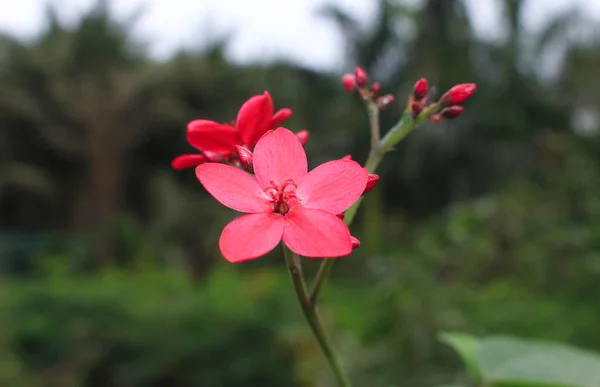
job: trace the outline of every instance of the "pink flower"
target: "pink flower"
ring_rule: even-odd
[[[253,96],[243,104],[238,113],[237,122],[230,124],[222,124],[208,120],[195,120],[190,122],[187,127],[187,141],[195,148],[204,154],[209,153],[220,155],[226,159],[236,152],[236,145],[242,145],[251,150],[265,132],[278,126],[292,115],[292,111],[286,107],[274,113],[274,105],[270,94],[266,91],[261,95]],[[201,155],[187,154],[175,158],[172,162],[173,169],[182,169],[196,166],[208,160],[197,157]]]
[[[367,171],[353,160],[336,160],[325,163],[308,172],[306,154],[298,138],[289,129],[279,128],[268,132],[258,141],[253,154],[253,164],[255,176],[229,165],[214,163],[206,163],[196,167],[196,176],[209,193],[225,206],[247,214],[233,220],[222,231],[219,244],[222,255],[230,262],[239,262],[257,258],[271,251],[282,240],[289,249],[302,256],[330,258],[350,255],[354,243],[346,225],[337,215],[352,205],[363,194],[367,181]]]

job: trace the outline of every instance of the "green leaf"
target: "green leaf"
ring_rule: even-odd
[[[473,336],[467,334],[455,332],[443,332],[439,334],[439,340],[447,344],[459,353],[466,365],[468,372],[476,379],[480,379],[481,374],[476,359],[477,354],[480,349],[481,343],[479,339]]]
[[[600,387],[600,356],[592,352],[560,344],[538,341],[530,341],[504,336],[496,336],[482,340],[475,359],[484,381],[490,384],[515,385],[559,386],[572,387]]]

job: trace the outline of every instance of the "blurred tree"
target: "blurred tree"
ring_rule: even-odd
[[[161,77],[156,66],[147,60],[143,47],[133,41],[129,29],[132,21],[116,22],[109,11],[107,1],[99,0],[92,9],[82,16],[75,27],[69,28],[61,24],[54,9],[47,8],[47,28],[33,43],[24,43],[15,40],[9,45],[0,93],[0,109],[28,124],[30,138],[40,137],[44,145],[69,164],[77,178],[71,179],[73,192],[68,195],[72,203],[69,227],[74,230],[97,229],[95,256],[98,264],[104,264],[111,260],[112,242],[109,225],[120,210],[121,186],[124,182],[125,158],[134,143],[149,127],[161,110]]]

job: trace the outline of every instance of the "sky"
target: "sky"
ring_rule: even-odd
[[[111,5],[118,17],[125,17],[141,7],[145,11],[133,30],[137,36],[149,42],[152,56],[164,58],[181,46],[200,47],[212,38],[227,32],[234,33],[228,53],[232,60],[243,62],[282,57],[288,58],[307,66],[324,70],[342,67],[343,52],[342,38],[332,23],[315,15],[325,4],[335,4],[350,12],[366,25],[375,15],[375,1],[369,0],[112,0]],[[45,0],[0,0],[11,6],[3,6],[0,15],[0,31],[24,37],[34,36],[43,26]],[[587,14],[600,21],[600,0],[527,0],[524,23],[531,32],[541,28],[548,19],[574,5],[581,7]],[[484,39],[500,39],[504,30],[499,17],[499,0],[466,0],[475,31]],[[90,7],[94,0],[54,0],[61,16],[67,23],[76,20],[78,14]]]

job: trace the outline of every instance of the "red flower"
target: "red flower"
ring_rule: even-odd
[[[215,153],[227,158],[236,151],[236,145],[242,145],[251,150],[264,133],[275,128],[292,115],[292,111],[286,107],[275,112],[272,98],[266,90],[262,95],[253,96],[243,104],[239,111],[235,124],[222,124],[207,120],[195,120],[190,122],[187,127],[187,141],[195,148],[203,153]],[[193,167],[199,165],[203,160],[196,155],[182,155],[172,161],[173,168],[178,169]],[[195,164],[194,161],[202,161]]]
[[[233,220],[223,229],[219,243],[221,253],[229,262],[239,262],[257,258],[269,252],[282,240],[294,252],[305,257],[337,257],[349,255],[352,251],[353,243],[348,228],[337,215],[346,210],[362,195],[367,182],[367,171],[353,160],[336,160],[325,163],[308,172],[306,154],[298,138],[289,129],[280,128],[268,132],[258,141],[253,154],[253,164],[255,176],[229,165],[214,163],[206,163],[196,167],[196,176],[209,193],[225,206],[247,214]]]

